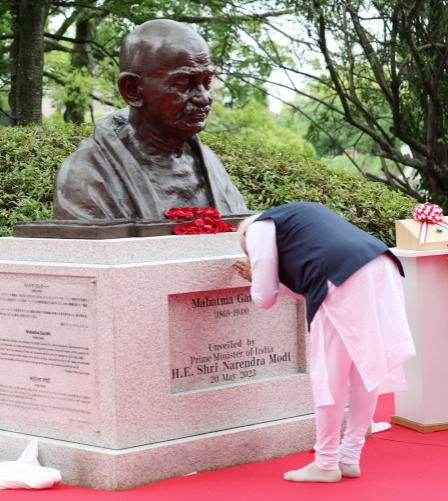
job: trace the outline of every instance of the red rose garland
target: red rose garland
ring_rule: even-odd
[[[202,208],[192,207],[183,207],[181,208],[171,208],[163,213],[166,217],[174,220],[181,224],[173,228],[173,234],[179,235],[214,234],[224,232],[233,232],[237,231],[236,227],[229,223],[222,220],[219,212],[215,209],[211,207]],[[185,223],[184,219],[192,221]]]
[[[443,227],[448,228],[448,224],[444,222],[443,217],[443,213],[441,207],[437,205],[427,202],[414,207],[414,213],[412,219],[422,222],[419,235],[419,244],[424,244],[426,240],[428,228],[428,224],[436,224]]]

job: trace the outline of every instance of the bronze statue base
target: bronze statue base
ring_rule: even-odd
[[[173,227],[181,223],[170,220],[126,220],[91,220],[87,221],[73,220],[55,220],[17,223],[14,228],[14,237],[19,238],[42,238],[65,239],[90,239],[97,240],[121,238],[146,237],[163,236],[173,235]],[[237,226],[239,222],[251,214],[240,215],[225,216],[221,219]]]

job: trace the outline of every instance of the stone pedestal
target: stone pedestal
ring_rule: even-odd
[[[395,394],[396,416],[392,417],[392,422],[423,432],[429,432],[448,429],[448,388],[446,384],[448,377],[448,309],[446,304],[448,296],[448,250],[419,251],[392,249],[402,262],[406,276],[404,281],[407,315],[416,347],[417,356],[405,363],[405,372],[409,390]]]
[[[222,234],[101,240],[73,240],[14,238],[0,238],[0,430],[0,451],[2,460],[15,460],[31,438],[38,438],[41,464],[60,469],[64,483],[102,489],[125,489],[167,478],[285,455],[312,448],[314,440],[314,416],[308,369],[308,344],[303,303],[283,296],[271,311],[258,310],[252,302],[247,285],[230,266],[240,252],[236,234]]]

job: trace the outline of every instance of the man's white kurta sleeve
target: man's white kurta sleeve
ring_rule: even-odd
[[[279,282],[278,269],[278,254],[276,240],[276,229],[273,220],[256,221],[250,225],[246,234],[246,245],[251,265],[252,280],[251,293],[252,299],[257,306],[265,309],[269,309],[276,303],[278,294],[283,294],[292,296],[299,299],[303,299],[303,297],[295,293]]]

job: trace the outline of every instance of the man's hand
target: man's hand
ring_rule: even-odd
[[[248,258],[240,258],[235,261],[233,265],[234,268],[242,278],[250,282],[252,281],[252,278],[250,262]]]

